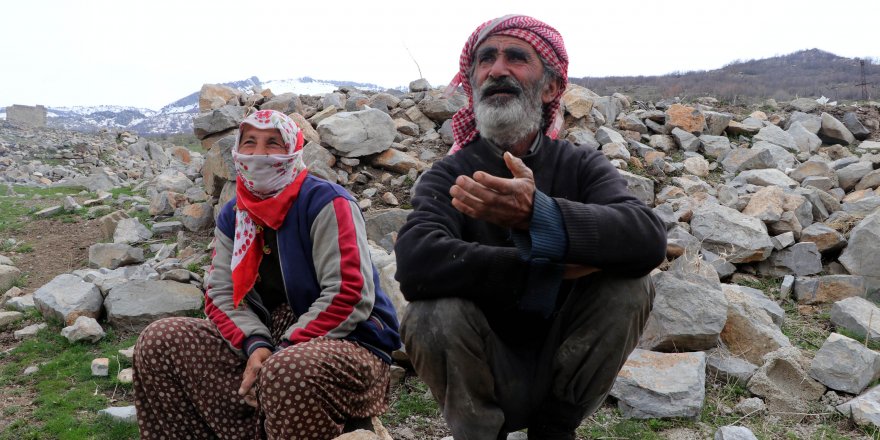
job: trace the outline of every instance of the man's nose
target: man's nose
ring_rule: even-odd
[[[510,71],[509,66],[504,56],[497,56],[490,68],[488,75],[493,78],[500,78],[505,77],[510,75]]]

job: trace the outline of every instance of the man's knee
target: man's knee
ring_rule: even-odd
[[[654,286],[650,275],[637,278],[627,278],[606,274],[597,280],[595,296],[601,297],[608,304],[610,311],[627,316],[646,314],[652,309],[654,295]]]
[[[459,298],[442,298],[434,300],[417,301],[409,304],[401,326],[401,333],[408,350],[413,345],[434,347],[438,348],[446,345],[451,341],[472,337],[476,334],[481,334],[484,327],[488,328],[483,313],[473,302]]]

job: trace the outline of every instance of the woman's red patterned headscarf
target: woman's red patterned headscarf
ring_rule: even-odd
[[[468,98],[468,106],[461,109],[452,117],[452,128],[455,142],[449,154],[453,153],[472,141],[478,133],[473,108],[473,93],[468,76],[473,62],[474,50],[489,37],[495,35],[503,35],[518,38],[530,44],[542,58],[560,77],[562,84],[556,97],[544,107],[544,120],[547,121],[546,134],[552,138],[556,137],[561,126],[561,118],[558,114],[561,97],[567,87],[567,76],[568,58],[561,35],[552,27],[534,18],[521,15],[510,15],[488,21],[479,26],[467,40],[460,57],[460,70],[447,89],[450,93],[461,84]]]

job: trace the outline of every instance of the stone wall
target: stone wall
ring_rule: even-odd
[[[9,122],[20,125],[24,125],[34,127],[46,127],[47,111],[43,105],[32,106],[18,105],[17,104],[6,108],[6,118]]]

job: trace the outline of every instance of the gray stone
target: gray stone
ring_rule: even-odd
[[[675,127],[671,132],[672,137],[674,138],[676,143],[682,150],[687,151],[694,152],[699,150],[701,144],[699,138],[688,132],[677,127]]]
[[[744,415],[749,415],[758,414],[766,412],[767,408],[762,399],[755,397],[747,398],[740,401],[733,409],[738,413]]]
[[[871,135],[871,131],[866,128],[859,119],[859,116],[854,112],[847,112],[843,116],[843,125],[852,133],[853,137],[861,141],[865,140]]]
[[[748,117],[741,122],[734,121],[730,121],[726,128],[726,132],[732,135],[739,135],[752,136],[758,133],[758,132],[764,125],[764,121],[752,117]]]
[[[36,336],[39,331],[48,327],[47,323],[35,323],[27,326],[19,330],[13,332],[13,335],[16,340],[28,339]]]
[[[6,292],[9,289],[16,283],[21,276],[21,270],[15,267],[10,265],[0,264],[0,291]]]
[[[860,180],[873,171],[873,163],[866,161],[860,161],[841,168],[836,171],[839,181],[839,186],[848,192],[853,189]]]
[[[590,131],[586,129],[579,129],[573,128],[568,130],[566,139],[576,145],[587,147],[595,149],[599,149],[601,145],[595,137],[595,135]]]
[[[769,125],[762,128],[753,138],[753,142],[761,141],[765,141],[782,147],[789,151],[796,152],[800,151],[795,140],[791,134],[774,125]]]
[[[602,126],[598,128],[595,135],[596,140],[602,145],[610,143],[615,143],[626,144],[626,140],[624,139],[622,135],[615,130],[611,128]]]
[[[755,365],[730,353],[726,350],[718,349],[713,349],[707,352],[707,377],[727,383],[734,383],[745,386],[758,367]]]
[[[653,308],[639,343],[639,347],[659,351],[669,351],[678,350],[693,351],[709,349],[715,346],[727,318],[727,304],[716,274],[712,268],[713,279],[701,276],[694,271],[682,270],[661,272],[653,277],[656,291]],[[697,259],[696,267],[712,267]],[[681,257],[675,261],[681,260],[686,257]]]
[[[383,238],[389,234],[396,234],[406,221],[407,217],[413,210],[394,208],[379,210],[365,212],[366,231],[368,239],[378,244]]]
[[[787,248],[795,243],[795,238],[793,232],[790,231],[771,237],[771,241],[772,241],[774,245],[774,249],[779,250]]]
[[[872,213],[880,207],[880,196],[874,195],[870,195],[854,201],[846,202],[842,203],[842,209],[848,213],[858,217],[864,217]]]
[[[66,338],[72,343],[84,340],[93,343],[102,339],[106,334],[101,326],[94,318],[85,316],[78,316],[72,325],[62,328],[61,335]]]
[[[854,188],[856,190],[870,189],[874,189],[880,186],[880,170],[873,170],[861,178]]]
[[[855,226],[850,233],[848,245],[841,254],[838,260],[847,270],[851,274],[865,276],[869,297],[880,285],[880,258],[876,258],[876,250],[880,245],[880,212],[876,211],[866,217]]]
[[[86,282],[78,276],[67,274],[62,274],[57,276],[52,280],[38,289],[34,294],[34,302],[44,317],[57,319],[68,325],[72,323],[80,316],[96,318],[100,316],[103,299],[99,289],[92,283]]]
[[[606,125],[610,124],[617,119],[618,115],[628,106],[616,94],[613,96],[604,96],[596,98],[594,101],[592,114],[596,112],[600,113],[604,118]]]
[[[861,343],[855,340],[837,333],[831,333],[813,359],[809,371],[810,376],[833,390],[842,391],[852,394],[858,394],[874,381],[880,378],[880,354],[866,347]]]
[[[742,426],[721,426],[716,432],[714,436],[714,440],[757,440],[757,438],[750,429]]]
[[[801,414],[808,412],[812,404],[820,399],[825,391],[825,387],[808,376],[809,361],[797,347],[785,347],[766,355],[764,363],[752,377],[748,385],[748,390],[755,395],[764,399],[771,412],[779,413],[782,418],[788,420],[801,420]]]
[[[733,119],[733,115],[728,113],[722,113],[711,111],[703,111],[707,128],[704,135],[717,136],[721,136],[724,132],[728,125]]]
[[[423,114],[435,122],[441,124],[446,120],[450,119],[458,110],[467,105],[467,101],[463,94],[455,94],[449,98],[439,97],[427,96],[418,103],[418,107]]]
[[[620,170],[619,173],[626,181],[628,190],[637,198],[649,206],[654,206],[654,185],[653,181],[647,178],[630,173],[626,171]]]
[[[831,115],[823,112],[821,115],[822,121],[821,129],[818,134],[827,144],[838,144],[847,145],[851,144],[855,141],[855,137],[845,125]]]
[[[153,321],[164,317],[184,315],[201,309],[203,295],[201,290],[194,286],[170,281],[160,281],[136,280],[121,284],[111,289],[104,303],[107,311],[108,322],[115,326],[129,327],[135,329],[141,329]]]
[[[77,203],[75,199],[71,196],[65,196],[63,203],[63,207],[65,211],[69,212],[73,212],[82,209],[82,206]]]
[[[321,137],[322,142],[329,145],[346,157],[358,157],[381,152],[387,150],[391,145],[395,137],[396,127],[391,117],[382,111],[374,109],[368,109],[360,111],[341,113],[328,117],[318,124],[317,129]]]
[[[809,132],[813,134],[817,134],[821,128],[822,118],[818,115],[806,113],[800,111],[796,111],[790,114],[786,122],[785,129],[788,130],[794,123],[798,123]]]
[[[819,104],[814,99],[808,98],[797,98],[789,103],[789,106],[801,112],[808,113],[818,108]]]
[[[36,309],[36,306],[33,299],[33,295],[30,294],[11,298],[7,301],[4,306],[8,309],[23,312]]]
[[[781,171],[777,169],[755,169],[743,171],[732,180],[735,182],[760,186],[776,186],[784,188],[794,188],[799,186],[798,182],[791,178]]]
[[[142,263],[144,260],[143,249],[134,247],[123,243],[97,243],[89,247],[89,266],[95,268],[105,267],[111,269],[126,265]]]
[[[431,86],[429,82],[424,78],[420,78],[409,83],[409,88],[410,92],[423,92],[431,90]]]
[[[605,144],[601,147],[601,151],[606,158],[610,160],[619,159],[624,161],[628,161],[631,156],[627,149],[625,144],[619,143],[609,143]]]
[[[648,130],[647,126],[637,117],[633,115],[628,115],[618,120],[618,125],[621,129],[631,131],[637,132],[641,134],[647,134]]]
[[[735,291],[747,297],[751,306],[756,306],[764,311],[771,319],[774,325],[781,328],[785,318],[785,313],[781,306],[775,301],[769,297],[761,290],[740,285],[732,284],[722,284],[722,290],[726,292],[731,291]]]
[[[52,206],[38,211],[33,214],[34,217],[39,218],[46,218],[51,217],[62,212],[63,211],[63,207],[59,205],[55,205],[57,206]]]
[[[106,415],[117,421],[129,423],[136,423],[137,419],[135,406],[118,407],[109,407],[99,411],[99,414]]]
[[[102,239],[104,241],[112,241],[115,230],[119,221],[125,218],[129,218],[129,215],[123,211],[119,210],[100,217],[98,220],[100,226]]]
[[[753,194],[748,203],[742,212],[745,215],[755,217],[766,223],[774,222],[780,220],[784,211],[785,195],[781,187],[773,185],[764,187]],[[767,170],[770,171],[778,171],[776,170]]]
[[[752,149],[757,151],[761,151],[765,150],[769,152],[771,156],[773,165],[766,168],[775,168],[782,171],[785,171],[796,166],[798,162],[795,156],[783,147],[764,141],[759,141],[753,144]]]
[[[870,341],[876,341],[880,340],[880,310],[874,303],[861,297],[854,296],[835,302],[831,309],[830,316],[831,322],[839,328],[845,329],[861,338],[867,337]]]
[[[135,244],[152,238],[153,233],[136,218],[126,218],[119,221],[113,236],[113,240],[115,244]]]
[[[704,134],[699,137],[704,153],[708,156],[717,159],[722,157],[730,151],[731,151],[731,147],[729,139],[725,136],[708,135]]]
[[[404,152],[394,148],[390,148],[372,158],[371,164],[376,167],[402,174],[407,174],[411,169],[420,172],[428,168],[428,165],[420,160]]]
[[[179,171],[169,169],[164,171],[152,179],[150,187],[155,189],[158,192],[170,191],[183,194],[190,188],[193,186],[193,182],[184,174]]]
[[[847,402],[835,407],[837,411],[850,418],[858,425],[880,427],[880,385],[878,385],[859,396]]]
[[[17,311],[0,311],[0,329],[7,327],[11,324],[16,322],[21,319],[25,315],[21,312]]]
[[[770,255],[773,245],[767,232],[766,226],[760,220],[743,214],[733,209],[710,203],[706,203],[694,211],[691,223],[691,233],[703,242],[703,247],[708,250],[723,257],[731,263],[742,263],[765,260]]]
[[[668,152],[674,150],[676,146],[675,141],[671,136],[663,134],[656,134],[651,136],[650,135],[649,145],[654,148],[661,151]]]
[[[847,245],[847,241],[844,235],[823,223],[816,222],[803,229],[801,233],[801,242],[812,242],[816,244],[819,252],[836,251],[843,248]]]
[[[757,299],[750,293],[737,286],[722,284],[722,290],[728,303],[726,320],[724,328],[721,333],[721,339],[730,352],[749,361],[754,364],[759,365],[763,364],[763,356],[780,348],[790,346],[790,341],[782,332],[766,309],[766,300]]]
[[[173,269],[163,273],[160,277],[161,280],[169,280],[181,283],[186,283],[190,281],[191,276],[189,271],[185,269]]]
[[[828,275],[817,277],[800,277],[796,279],[794,286],[794,292],[798,302],[804,304],[827,304],[836,302],[851,297],[865,297],[866,293],[864,278],[856,275]]]
[[[776,164],[770,151],[765,149],[741,148],[731,150],[721,158],[721,164],[726,172],[737,173],[745,170],[775,168]]]
[[[799,122],[795,122],[789,127],[787,131],[796,144],[798,151],[810,153],[815,153],[821,145],[822,143],[821,139],[814,133],[807,129]]]
[[[802,242],[781,250],[772,252],[770,257],[759,265],[758,270],[762,273],[778,277],[791,274],[798,276],[803,276],[815,274],[822,271],[822,266],[821,255],[815,243],[809,242]]]
[[[710,165],[708,161],[701,156],[696,156],[685,159],[683,163],[686,171],[690,173],[699,177],[704,177],[708,176],[710,170],[709,169]]]
[[[154,235],[175,234],[185,228],[182,223],[178,221],[170,221],[166,222],[157,222],[152,225],[152,231]]]
[[[105,377],[109,375],[109,358],[95,358],[91,364],[91,368],[92,376],[96,376]]]
[[[624,417],[642,419],[680,417],[695,418],[699,417],[705,397],[706,357],[704,352],[680,353],[659,353],[636,349],[630,355],[617,377],[610,394],[618,399],[618,406]]]
[[[176,210],[175,215],[180,218],[181,222],[187,230],[195,232],[208,231],[212,229],[214,225],[213,209],[210,203],[198,203],[187,205]]]
[[[245,117],[246,108],[234,105],[227,105],[215,110],[201,113],[193,119],[193,132],[199,139],[203,139],[212,134],[221,132],[229,129],[236,128]]]

